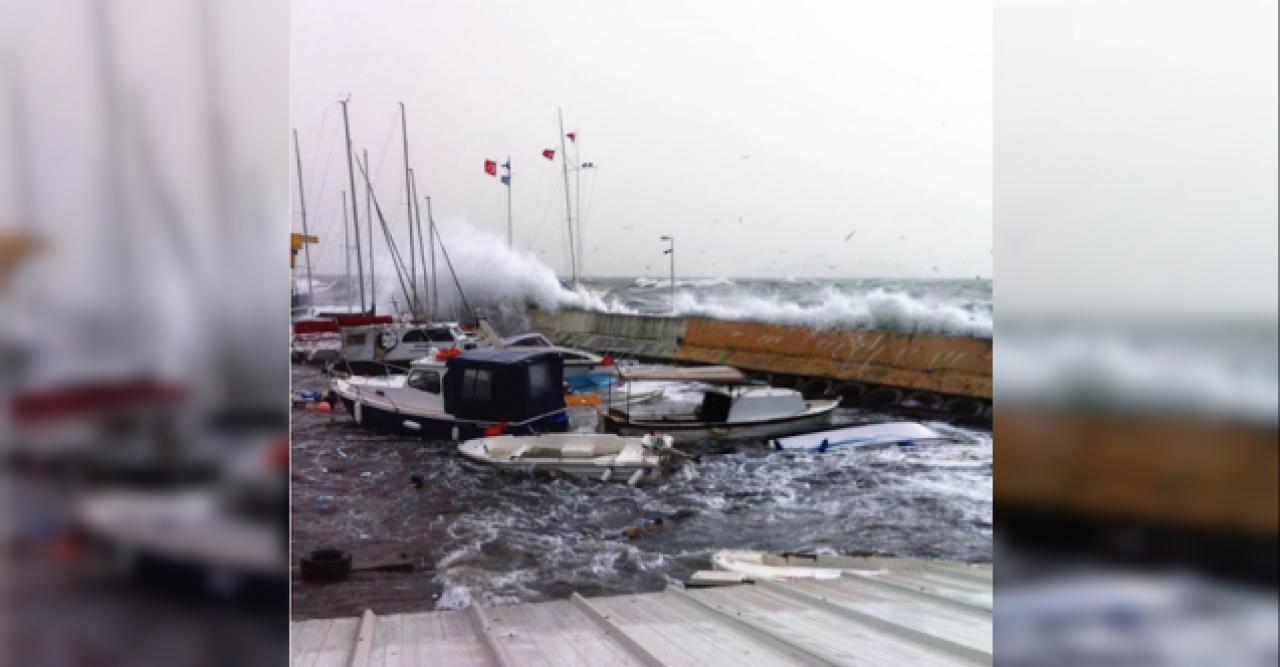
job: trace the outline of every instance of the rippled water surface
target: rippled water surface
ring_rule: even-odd
[[[420,565],[414,573],[358,572],[342,583],[316,584],[293,579],[293,617],[356,616],[368,607],[379,613],[462,608],[472,601],[495,604],[561,599],[576,590],[586,595],[654,591],[710,565],[710,555],[720,549],[814,550],[989,562],[992,554],[991,434],[931,421],[930,425],[955,437],[954,442],[877,450],[846,450],[817,455],[770,452],[763,443],[745,443],[726,453],[705,453],[699,462],[683,462],[660,484],[638,488],[563,478],[509,474],[463,460],[451,444],[408,439],[367,431],[338,410],[332,416],[294,410],[293,439],[293,534],[295,559],[315,547],[336,546],[361,554],[405,554]],[[620,535],[624,527],[663,516],[665,529],[632,540]],[[294,389],[324,388],[326,379],[313,369],[294,366]],[[839,421],[884,421],[893,417],[842,409]],[[412,472],[426,476],[422,490],[409,483]]]

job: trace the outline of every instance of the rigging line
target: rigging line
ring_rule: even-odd
[[[471,308],[466,298],[461,285],[441,236],[438,228],[432,222],[431,226],[435,231],[435,236],[440,245],[441,250],[460,297],[463,303],[465,313],[471,314]]]
[[[598,168],[593,167],[588,193],[588,198],[586,210],[587,213],[582,216],[584,220],[589,218],[589,213],[590,213],[593,200]]]
[[[384,144],[378,166],[374,173],[372,181],[375,185],[378,181],[383,170],[386,157],[390,147],[391,140],[394,136],[399,123],[398,121],[399,117],[398,106],[396,111],[393,115],[393,120]]]
[[[389,227],[384,217],[376,195],[372,190],[372,185],[369,180],[369,176],[365,165],[361,163],[360,168],[365,180],[368,185],[372,202],[388,245],[399,282],[407,303],[411,303],[408,290],[405,284],[404,275],[404,263]]]
[[[551,191],[547,188],[547,182],[549,178],[549,173],[544,172],[535,192],[542,193],[541,206],[537,209],[539,212],[535,219],[534,232],[527,240],[525,246],[528,251],[536,254],[536,248],[534,247],[541,239],[540,232],[545,223],[549,204],[555,193]]]
[[[325,160],[325,164],[321,174],[321,181],[318,193],[314,195],[308,210],[319,212],[318,202],[323,201],[323,197],[327,184],[327,178],[332,157],[337,138],[337,127],[335,124],[333,134],[329,143],[329,149]],[[328,219],[333,216],[331,214],[325,218]]]

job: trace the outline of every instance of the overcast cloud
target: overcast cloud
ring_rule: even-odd
[[[513,159],[516,242],[564,273],[563,194],[559,165],[539,156],[544,147],[559,150],[556,108],[564,108],[567,129],[581,137],[581,159],[598,165],[581,179],[587,275],[641,275],[666,272],[658,235],[677,235],[681,274],[752,276],[990,276],[992,258],[992,36],[990,3],[936,1],[831,3],[719,2],[680,3],[518,2],[380,2],[303,2],[292,5],[291,116],[300,133],[313,230],[324,238],[312,257],[320,270],[342,270],[340,190],[347,188],[337,98],[350,92],[353,142],[369,151],[383,207],[403,226],[403,182],[397,101],[407,103],[412,162],[419,173],[421,195],[432,195],[437,220],[460,220],[505,236],[506,192],[482,167],[484,159]]]

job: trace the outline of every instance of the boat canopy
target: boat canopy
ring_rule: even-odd
[[[458,419],[492,421],[521,422],[563,409],[565,405],[562,391],[563,363],[558,355],[549,351],[531,348],[469,350],[458,356],[448,359],[444,379],[444,410]]]
[[[748,382],[746,376],[738,369],[728,366],[701,366],[697,367],[651,368],[636,369],[618,368],[618,375],[625,380],[681,381],[706,383],[711,384],[744,384]]]

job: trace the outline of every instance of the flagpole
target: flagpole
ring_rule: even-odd
[[[572,210],[569,187],[567,154],[562,110],[558,107],[562,165],[566,206],[568,240],[570,245],[569,256],[571,268],[571,285],[576,289],[578,281],[578,273],[576,257],[576,248],[574,240],[573,210]]]
[[[512,205],[511,182],[512,178],[511,159],[509,155],[506,162],[507,180],[506,178],[507,195],[508,241],[509,248],[514,249],[512,211]]]
[[[575,208],[577,221],[576,230],[576,236],[578,256],[578,264],[579,270],[585,273],[584,250],[582,232],[581,205],[581,167],[579,138],[575,132],[573,142],[575,146]]]

